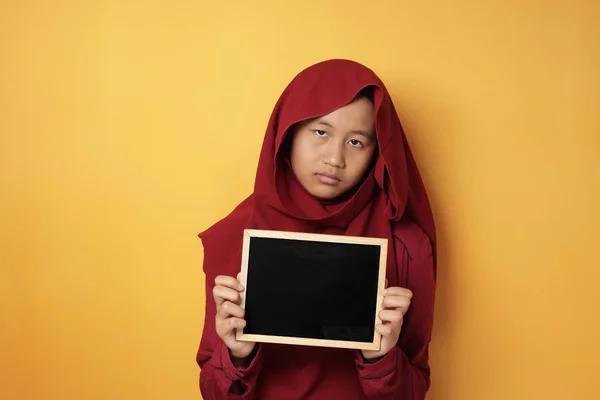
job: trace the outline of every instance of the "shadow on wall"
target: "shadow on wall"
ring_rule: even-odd
[[[436,223],[438,250],[437,285],[433,336],[430,348],[430,362],[432,370],[432,387],[426,399],[431,400],[445,400],[444,394],[454,379],[452,370],[435,368],[439,366],[457,365],[458,360],[453,360],[454,355],[449,344],[457,333],[457,328],[453,314],[452,294],[457,290],[453,278],[457,262],[454,251],[457,239],[452,227],[455,222],[452,212],[454,205],[448,200],[458,198],[456,192],[468,191],[467,183],[458,181],[458,174],[449,175],[449,171],[456,171],[457,160],[453,159],[456,153],[452,150],[457,145],[454,139],[444,132],[439,132],[439,126],[449,127],[447,132],[457,131],[459,123],[456,117],[462,114],[448,108],[449,102],[445,102],[443,93],[438,89],[427,90],[427,85],[413,81],[400,81],[388,86],[426,187]],[[452,196],[444,196],[451,191],[455,194]]]

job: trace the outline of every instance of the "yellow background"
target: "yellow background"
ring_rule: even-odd
[[[440,234],[439,284],[432,356],[433,384],[429,400],[598,399],[600,267],[597,257],[600,195],[599,2],[591,0],[427,1],[163,1],[0,1],[0,399],[104,400],[109,399],[199,399],[194,356],[201,332],[204,300],[200,242],[194,235],[224,215],[250,192],[262,137],[272,106],[288,81],[305,66],[329,57],[353,58],[375,69],[391,90],[428,187]]]

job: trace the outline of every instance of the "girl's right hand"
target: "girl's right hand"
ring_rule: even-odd
[[[213,290],[213,295],[216,305],[216,332],[230,350],[230,352],[234,365],[243,367],[249,364],[248,358],[255,347],[255,343],[251,342],[244,342],[236,340],[236,331],[245,327],[247,322],[244,319],[245,311],[240,307],[241,301],[240,294],[244,289],[238,279],[228,276],[220,276],[215,277],[215,286]]]

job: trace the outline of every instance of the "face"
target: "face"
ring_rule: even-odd
[[[365,176],[377,147],[375,131],[375,118],[373,105],[367,98],[361,97],[349,104],[321,117],[301,123],[293,134],[290,153],[291,166],[297,178],[302,185],[310,194],[319,199],[326,200],[334,199],[353,189]]]

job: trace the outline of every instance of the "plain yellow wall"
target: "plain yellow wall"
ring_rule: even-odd
[[[305,66],[327,58],[346,57],[366,63],[378,72],[391,90],[428,187],[437,220],[441,242],[435,335],[432,347],[433,386],[429,400],[597,399],[600,359],[598,230],[600,197],[599,51],[600,9],[598,1],[340,1],[62,1],[5,0],[0,3],[0,399],[104,400],[109,399],[199,399],[194,357],[203,321],[202,250],[196,234],[224,215],[251,190],[261,140],[272,106],[288,81]]]

